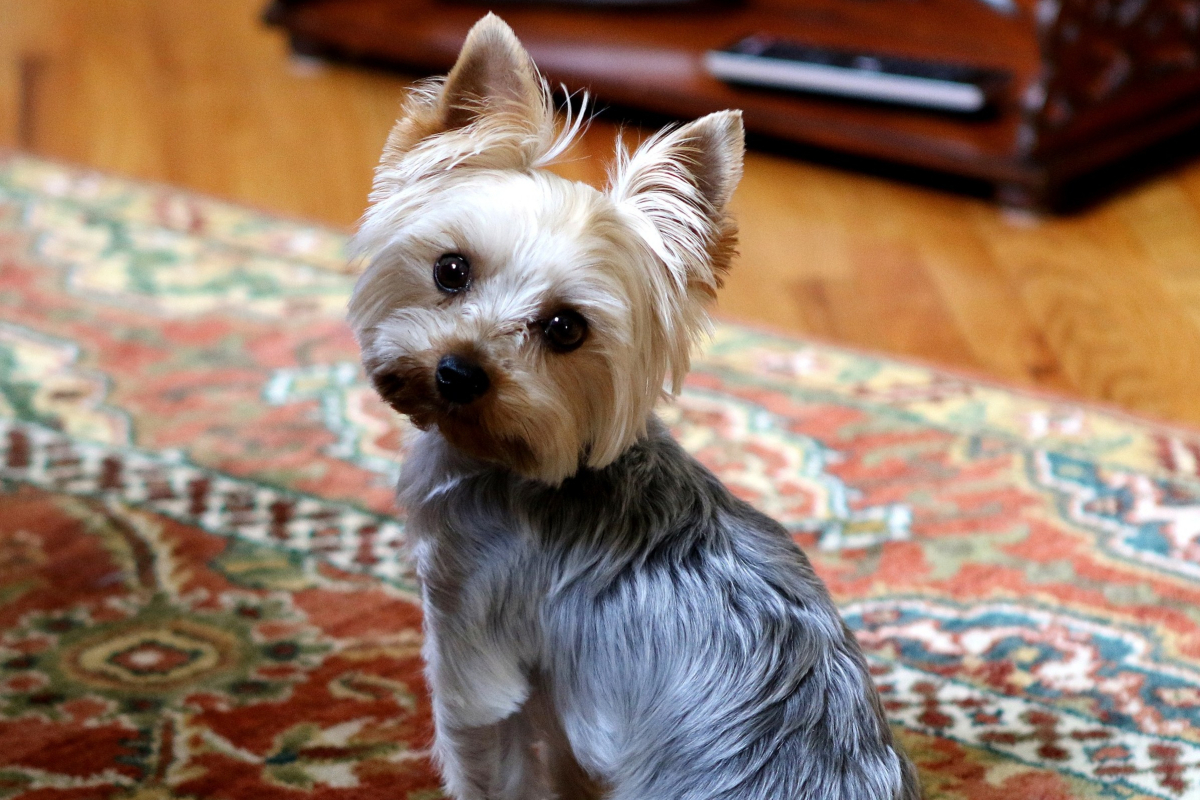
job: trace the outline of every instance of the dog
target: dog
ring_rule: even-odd
[[[708,329],[707,310],[734,255],[736,228],[727,206],[741,175],[744,135],[739,112],[719,112],[653,136],[630,153],[620,146],[606,192],[541,169],[564,153],[583,125],[583,111],[559,125],[550,90],[509,27],[491,14],[474,25],[450,74],[412,90],[385,147],[355,244],[367,264],[353,292],[348,315],[372,386],[417,429],[402,468],[398,500],[406,510],[425,611],[427,672],[435,725],[434,750],[448,793],[459,800],[527,800],[607,797],[616,800],[915,800],[921,796],[915,770],[892,736],[861,652],[806,558],[781,526],[737,499],[672,439],[652,407],[681,386],[693,347]]]

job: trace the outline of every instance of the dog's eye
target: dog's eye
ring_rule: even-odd
[[[456,253],[447,253],[438,258],[434,267],[434,280],[439,289],[447,293],[457,293],[467,288],[470,282],[471,275],[469,261],[463,256]]]
[[[543,323],[544,336],[551,347],[558,352],[566,353],[577,349],[585,341],[588,331],[588,325],[586,320],[578,313],[567,308],[556,313]]]

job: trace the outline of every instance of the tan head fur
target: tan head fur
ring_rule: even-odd
[[[529,477],[557,484],[584,464],[599,468],[613,461],[645,431],[646,421],[666,382],[672,392],[679,390],[695,340],[707,331],[707,310],[733,255],[737,232],[726,206],[742,172],[743,134],[739,112],[721,112],[654,136],[631,154],[619,150],[606,193],[539,169],[563,153],[580,130],[583,112],[558,126],[549,89],[508,26],[490,14],[473,27],[451,74],[412,91],[388,140],[356,244],[369,261],[350,302],[350,319],[362,348],[364,364],[380,395],[420,428],[438,430],[454,445],[476,457],[502,463]],[[450,399],[443,380],[448,356],[485,374],[486,390],[462,403]],[[449,292],[434,279],[435,264],[450,253],[470,272],[467,285]],[[552,335],[565,319],[583,319],[587,336],[567,350]]]

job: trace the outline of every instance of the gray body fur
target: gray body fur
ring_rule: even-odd
[[[461,800],[526,800],[598,796],[621,800],[916,800],[921,796],[914,770],[890,733],[860,650],[805,557],[781,526],[734,497],[652,418],[649,434],[604,470],[584,469],[555,488],[458,453],[438,433],[422,433],[404,467],[401,490],[422,578],[427,630],[426,660],[434,700],[436,749],[450,792]]]

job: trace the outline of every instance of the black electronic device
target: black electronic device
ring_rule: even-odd
[[[786,89],[969,114],[982,112],[990,106],[1009,78],[1006,72],[961,64],[914,59],[884,54],[846,51],[813,46],[762,35],[752,35],[724,49],[707,51],[704,64],[711,75],[726,82]]]

